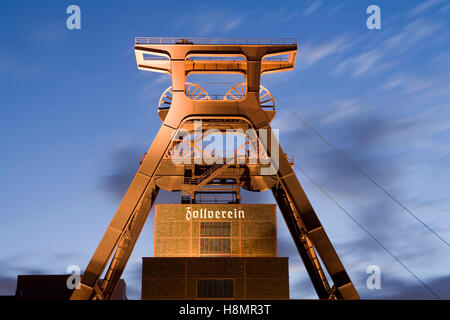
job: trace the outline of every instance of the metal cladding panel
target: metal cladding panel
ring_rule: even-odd
[[[233,294],[231,299],[289,299],[289,281],[288,258],[272,257],[195,257],[185,258],[160,257],[143,258],[142,277],[142,299],[160,300],[165,299],[198,299],[198,290],[199,281],[218,280],[233,281]]]
[[[183,299],[185,298],[185,278],[150,278],[148,279],[142,279],[142,292],[141,290],[142,299],[150,299],[161,300],[168,299],[172,300]]]
[[[231,256],[235,257],[244,256],[272,257],[277,255],[276,226],[276,205],[272,204],[161,204],[155,206],[155,224],[154,257],[179,257],[220,256]],[[207,229],[209,233],[203,233]]]
[[[287,258],[283,258],[286,260],[275,260],[271,258],[258,258],[257,260],[253,259],[254,260],[250,259],[246,261],[246,276],[249,278],[263,278],[267,277],[276,278],[285,278],[288,273],[288,269]]]
[[[268,278],[260,279],[261,278],[255,279],[247,278],[246,283],[246,291],[247,299],[289,299],[288,293],[286,297],[286,295],[289,291],[289,278],[279,279]]]

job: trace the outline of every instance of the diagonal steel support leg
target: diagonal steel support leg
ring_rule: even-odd
[[[142,229],[147,219],[150,210],[156,198],[159,188],[152,183],[147,189],[144,196],[134,214],[129,225],[127,226],[126,231],[117,248],[101,285],[101,289],[103,296],[102,298],[106,300],[110,299],[119,280],[123,272],[131,254]]]
[[[328,299],[330,287],[318,260],[314,250],[310,244],[310,242],[307,238],[305,229],[299,227],[294,217],[294,212],[287,196],[282,187],[278,186],[273,186],[272,191],[289,230],[299,253],[314,287],[319,299]]]
[[[283,208],[283,214],[299,251],[300,255],[305,256],[301,247],[303,241],[310,241],[317,253],[320,257],[331,278],[334,283],[334,291],[333,295],[337,298],[346,299],[359,299],[359,296],[354,286],[318,218],[286,156],[273,133],[269,134],[270,139],[261,142],[266,149],[269,155],[278,153],[278,159],[271,158],[272,165],[277,173],[279,183],[274,193],[276,199],[281,203]],[[317,261],[307,261],[307,271],[313,275],[312,280],[320,298],[324,296],[325,284],[326,279],[321,276],[320,268],[310,266],[317,263],[320,266]],[[266,128],[271,132],[271,127]]]
[[[160,163],[172,140],[175,131],[176,130],[163,124],[128,189],[118,209],[88,265],[86,268],[82,277],[79,289],[75,289],[71,297],[72,300],[85,300],[97,298],[108,298],[104,294],[110,295],[115,287],[123,270],[149,212],[157,194],[157,190],[153,182],[155,174]],[[98,281],[113,253],[116,259],[111,262],[109,277],[103,287],[108,290],[104,292],[98,286]]]

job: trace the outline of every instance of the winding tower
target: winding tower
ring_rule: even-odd
[[[120,278],[144,224],[160,189],[181,192],[181,204],[216,203],[239,204],[241,199],[240,190],[259,191],[271,190],[282,214],[317,294],[320,299],[359,299],[358,294],[305,193],[292,167],[292,162],[278,143],[276,131],[272,129],[270,124],[276,113],[274,100],[270,91],[260,85],[261,74],[289,71],[294,68],[297,50],[297,40],[284,38],[274,39],[159,38],[141,37],[135,39],[135,52],[137,65],[140,70],[171,74],[172,85],[163,92],[159,102],[158,112],[162,125],[147,153],[141,158],[139,168],[82,277],[80,288],[75,290],[71,299],[109,299]],[[199,84],[187,82],[187,76],[194,73],[237,73],[245,76],[245,82],[236,84],[222,96],[209,95]],[[232,135],[241,137],[233,148],[212,148],[203,142],[213,135]],[[328,282],[325,271],[333,283]],[[104,281],[98,281],[104,273]]]

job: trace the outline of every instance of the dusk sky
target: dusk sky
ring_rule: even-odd
[[[170,84],[170,76],[137,70],[133,48],[135,36],[200,37],[294,37],[299,42],[295,71],[262,76],[262,84],[402,203],[444,240],[450,242],[450,0],[362,1],[221,1],[214,5],[209,1],[3,1],[0,5],[0,204],[0,295],[14,295],[17,274],[64,274],[68,265],[86,266],[116,210],[139,164],[139,156],[148,150],[161,124],[157,111],[159,96]],[[323,188],[386,248],[442,299],[450,299],[450,254],[449,247],[347,162],[281,105],[277,104],[277,114],[271,126],[280,130],[280,142],[288,155],[294,156],[295,163]],[[303,175],[297,170],[297,175],[361,297],[369,299],[435,299],[434,295]],[[290,298],[317,298],[284,222],[278,215],[278,255],[290,257]],[[153,256],[153,217],[151,213],[124,273],[129,298],[140,299],[141,258]],[[368,30],[366,8],[373,3],[381,8],[381,30]],[[81,8],[81,30],[68,30],[66,9],[73,3]],[[381,289],[368,290],[366,268],[375,264],[381,269]],[[256,194],[243,193],[244,202],[276,203],[270,191]],[[179,195],[161,191],[157,203],[179,203]]]

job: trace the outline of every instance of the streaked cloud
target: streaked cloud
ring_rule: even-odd
[[[420,42],[431,37],[437,33],[443,26],[441,23],[428,21],[422,18],[418,18],[407,25],[398,33],[394,35],[385,41],[382,46],[386,50],[394,50],[398,53],[399,51],[403,52],[409,49],[414,48],[415,45],[420,45]]]
[[[398,60],[406,60],[405,54],[412,49],[416,52],[424,49],[422,42],[438,36],[443,27],[442,23],[438,21],[431,21],[423,18],[419,18],[410,22],[393,35],[383,39],[383,35],[379,35],[378,41],[374,41],[372,45],[366,46],[365,51],[358,50],[356,45],[352,46],[353,51],[351,55],[347,55],[337,64],[333,71],[334,75],[340,75],[348,73],[355,78],[379,72],[386,72],[396,67]],[[430,85],[424,82],[420,83],[417,81],[409,81],[409,88],[404,88],[406,93],[412,93],[423,89]],[[387,87],[391,86],[401,79],[396,78],[384,85]],[[353,39],[357,42],[361,40]]]
[[[322,119],[322,123],[330,123],[356,114],[362,109],[357,99],[336,99],[330,103],[331,111]]]
[[[226,32],[230,32],[238,28],[245,20],[248,15],[248,13],[243,13],[245,14],[238,14],[234,15],[225,21],[223,25],[223,31]]]
[[[290,22],[295,18],[299,16],[302,12],[302,10],[297,7],[289,5],[283,5],[278,8],[273,10],[272,10],[261,18],[263,23],[272,23],[281,24],[279,23],[285,24]]]
[[[355,58],[354,59],[355,70],[353,71],[353,75],[354,77],[358,77],[362,75],[375,66],[375,64],[379,61],[382,56],[382,54],[377,50],[371,50],[373,51],[366,52],[360,55]]]
[[[424,90],[432,86],[434,84],[431,80],[403,74],[395,74],[381,87],[384,89],[401,89],[402,92],[406,94],[413,94]]]
[[[410,10],[409,14],[413,16],[419,15],[424,13],[426,11],[432,7],[437,5],[443,2],[443,0],[428,0],[424,2]]]
[[[302,48],[300,50],[302,55],[298,62],[298,68],[305,69],[322,60],[332,55],[340,53],[346,50],[350,45],[347,38],[340,36],[342,37],[337,37],[329,41],[318,44],[307,44]]]
[[[315,12],[321,7],[322,7],[323,3],[321,0],[315,0],[304,10],[303,15],[306,16],[307,16]]]
[[[210,7],[202,6],[187,15],[181,15],[174,20],[173,21],[172,26],[176,29],[185,29],[187,26],[194,31],[196,36],[208,36],[214,34],[226,34],[238,29],[246,21],[246,17],[250,14],[250,11],[241,12],[235,11],[231,11],[228,9],[211,9]]]
[[[351,76],[356,78],[368,73],[368,72],[377,67],[377,62],[383,57],[383,53],[376,49],[364,52],[346,59],[337,64],[333,72],[335,74],[343,74],[349,72]]]

